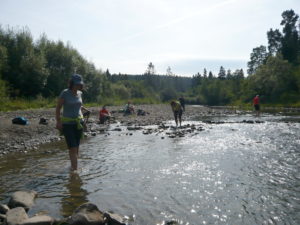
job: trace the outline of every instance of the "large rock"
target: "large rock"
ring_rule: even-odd
[[[35,216],[31,218],[27,219],[20,224],[22,225],[50,225],[54,224],[54,219],[49,216],[45,215],[38,215],[40,216]]]
[[[107,220],[107,224],[110,225],[126,225],[125,219],[120,215],[113,213],[109,212],[105,212],[104,216],[105,216]]]
[[[139,130],[144,129],[142,127],[138,126],[131,127],[129,126],[128,125],[127,130]]]
[[[21,207],[17,207],[10,210],[6,213],[6,219],[5,224],[8,225],[18,225],[22,224],[22,222],[29,218],[28,217],[27,213],[26,215],[25,209]]]
[[[2,214],[0,214],[0,220],[1,222],[5,220],[6,219],[6,215]],[[0,222],[0,224],[1,224],[1,223]]]
[[[104,214],[99,210],[97,206],[91,203],[85,203],[77,208],[74,212],[70,219],[66,222],[70,225],[104,225],[105,223]]]
[[[37,192],[33,191],[18,191],[14,193],[13,194],[8,204],[8,205],[10,208],[23,207],[27,212],[34,204],[34,200],[37,195]]]
[[[9,209],[10,208],[6,205],[2,204],[0,204],[0,214],[6,214],[6,213]]]

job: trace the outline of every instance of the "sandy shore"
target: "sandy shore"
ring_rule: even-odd
[[[43,109],[8,112],[0,112],[0,157],[12,152],[27,152],[31,150],[38,149],[38,146],[45,143],[60,141],[63,137],[59,136],[59,132],[55,128],[55,108],[50,109]],[[173,114],[169,105],[160,104],[162,105],[141,105],[135,106],[135,109],[141,109],[149,113],[145,116],[138,116],[134,115],[128,116],[123,116],[123,114],[118,112],[122,107],[118,106],[112,106],[108,107],[109,111],[114,112],[113,115],[118,123],[119,122],[125,126],[135,125],[135,126],[158,125],[165,121],[173,119]],[[185,120],[191,120],[196,116],[200,116],[232,113],[232,111],[228,109],[221,109],[202,107],[187,106],[183,118]],[[98,113],[101,108],[94,107],[90,108],[92,113],[89,120],[87,136],[93,136],[93,132],[94,132],[102,128],[97,124],[98,120]],[[20,125],[12,124],[11,120],[18,116],[22,116],[28,119],[29,123],[28,125]],[[48,125],[39,124],[40,118],[44,118],[47,119]]]

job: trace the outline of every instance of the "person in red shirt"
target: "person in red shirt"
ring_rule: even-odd
[[[259,95],[256,95],[253,100],[253,104],[256,112],[256,116],[259,116],[260,114],[260,102]]]
[[[111,115],[107,109],[106,110],[106,106],[103,106],[99,113],[99,118],[100,124],[104,124],[106,121],[110,119]]]

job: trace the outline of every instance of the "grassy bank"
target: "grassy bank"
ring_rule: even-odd
[[[6,99],[1,99],[0,104],[0,111],[4,111],[4,112],[8,111],[25,110],[29,109],[46,108],[50,108],[55,107],[56,101],[55,99],[46,99],[44,98],[30,99],[16,98],[18,99],[4,98]]]
[[[296,102],[298,103],[286,104],[278,103],[266,104],[262,103],[261,105],[261,109],[262,111],[269,110],[281,111],[282,109],[295,108],[300,108],[300,102]],[[228,106],[230,106],[236,108],[240,110],[253,110],[253,104],[251,103],[242,103],[238,102],[240,103],[229,104]]]
[[[20,98],[14,99],[8,98],[4,98],[0,100],[0,111],[7,112],[7,111],[26,110],[30,109],[47,108],[52,108],[56,106],[56,99],[48,99],[40,97],[41,98],[33,99],[26,99]],[[125,105],[128,101],[128,100],[105,98],[100,102],[96,102],[84,103],[85,106],[88,107],[100,106],[105,105],[112,106],[112,105],[116,106],[121,105],[119,106]],[[157,104],[162,103],[156,100],[148,98],[135,98],[129,100],[134,104]]]
[[[52,108],[56,106],[56,98],[48,99],[40,97],[35,99],[29,99],[19,98],[15,99],[7,98],[0,99],[0,111],[5,111],[3,112],[10,111],[23,110],[43,108]],[[126,104],[129,100],[109,98],[104,98],[99,102],[95,102],[83,103],[87,107],[100,107],[104,105],[111,106],[122,106]],[[280,103],[272,104],[261,104],[262,109],[267,108],[273,108],[279,110],[283,108],[300,108],[300,101],[292,104],[284,104]],[[143,104],[161,104],[162,102],[156,100],[151,98],[132,98],[134,99],[129,99],[132,103],[136,105]],[[227,105],[229,106],[237,108],[241,110],[252,110],[253,108],[252,103],[235,102],[235,103]]]

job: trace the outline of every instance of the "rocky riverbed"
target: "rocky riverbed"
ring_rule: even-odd
[[[1,150],[10,155],[2,158],[1,191],[3,195],[0,206],[0,224],[13,224],[17,218],[16,224],[50,224],[86,224],[75,222],[75,218],[88,214],[98,216],[98,220],[108,224],[109,217],[118,217],[121,224],[153,224],[179,224],[175,221],[189,221],[193,224],[198,224],[199,216],[209,224],[218,221],[210,216],[218,206],[225,213],[229,223],[246,220],[246,224],[252,224],[253,216],[262,223],[268,217],[267,212],[274,210],[273,205],[267,205],[262,215],[253,208],[251,214],[245,214],[243,219],[234,216],[241,211],[238,209],[231,214],[232,206],[226,204],[233,201],[237,206],[249,197],[239,182],[243,182],[245,188],[252,187],[255,181],[255,190],[265,196],[282,191],[286,195],[286,187],[280,189],[278,185],[264,186],[264,182],[248,178],[249,172],[262,173],[263,177],[270,176],[270,180],[280,182],[288,176],[289,184],[298,182],[296,161],[298,152],[297,134],[299,130],[299,116],[286,116],[280,113],[273,114],[265,113],[259,118],[254,117],[253,113],[227,107],[188,106],[183,116],[184,122],[180,128],[174,126],[173,115],[169,105],[140,105],[135,107],[148,113],[144,116],[124,116],[119,112],[120,106],[108,107],[115,118],[111,125],[98,125],[98,108],[89,108],[92,112],[85,135],[87,139],[81,144],[82,152],[80,164],[82,168],[74,177],[67,172],[68,157],[64,150],[64,141],[55,128],[54,109],[22,111],[0,113],[0,134]],[[292,223],[298,215],[292,208],[298,205],[292,201],[289,209],[284,208],[284,200],[280,217],[286,219],[285,214],[290,213]],[[29,124],[24,126],[11,124],[11,119],[17,116],[24,116],[29,120]],[[246,207],[258,204],[259,199],[254,197]],[[26,199],[27,205],[12,203],[19,199]],[[59,139],[61,143],[40,146],[48,142],[57,142]],[[14,193],[19,190],[35,190],[25,193]],[[125,216],[104,213],[110,210]],[[199,197],[199,192],[207,194],[208,198]],[[287,196],[294,196],[295,192],[292,188]],[[46,123],[39,124],[40,118],[46,118]],[[236,198],[231,200],[231,193],[235,193]],[[282,164],[282,153],[286,161]],[[271,174],[274,169],[276,180]],[[12,166],[12,156],[16,161]],[[33,151],[29,154],[18,153]],[[278,179],[278,174],[282,175],[282,179]],[[187,192],[191,198],[186,199]],[[219,176],[220,172],[227,176]],[[144,202],[150,203],[143,207]],[[46,149],[51,145],[51,151]],[[259,167],[265,164],[269,167]],[[287,176],[286,171],[292,171]],[[200,212],[196,217],[195,211]],[[238,185],[232,187],[233,182]],[[211,190],[218,190],[214,194]],[[214,208],[205,208],[210,205]]]
[[[83,204],[79,206],[74,210],[73,214],[66,218],[61,219],[57,219],[50,216],[42,212],[30,217],[27,213],[34,204],[34,199],[37,197],[38,193],[34,191],[18,191],[13,193],[7,205],[5,204],[0,204],[0,225],[64,225],[107,225],[124,225],[128,223],[127,218],[115,213],[111,212],[103,212],[98,209],[97,205],[88,202]],[[179,224],[174,221],[173,222],[168,224]]]
[[[27,153],[28,151],[37,150],[40,145],[47,143],[60,141],[64,139],[55,128],[55,108],[49,109],[41,109],[20,111],[4,112],[0,112],[0,157],[10,153],[17,152]],[[167,129],[164,126],[164,122],[170,120],[174,120],[170,105],[164,104],[158,104],[156,105],[139,105],[135,106],[136,111],[140,109],[146,112],[146,115],[142,116],[133,115],[125,116],[119,111],[122,110],[122,106],[110,106],[106,108],[114,115],[114,120],[110,122],[114,124],[118,123],[121,126],[128,127],[128,130],[133,129],[145,129],[144,134],[154,133],[154,131],[144,126],[155,125],[160,129]],[[253,113],[242,111],[235,107],[216,107],[194,106],[187,106],[183,116],[183,121],[195,120],[199,120],[200,117],[203,122],[210,123],[221,123],[224,121],[211,121],[205,118],[248,113]],[[107,126],[100,125],[98,122],[99,107],[90,107],[91,114],[87,124],[87,132],[85,132],[85,137],[95,136],[97,133],[107,131]],[[29,121],[29,125],[22,125],[12,124],[12,119],[19,116],[24,117]],[[172,137],[175,135],[180,136],[187,132],[186,129],[194,131],[195,127],[183,126],[181,131],[177,131],[170,135]],[[285,111],[299,113],[299,109],[282,109],[283,113]],[[240,121],[247,123],[255,123],[260,121],[254,119],[250,121]],[[45,119],[47,123],[40,123],[41,118]],[[201,130],[201,127],[197,127],[196,129]],[[273,111],[275,109],[268,109]],[[116,130],[120,129],[122,128],[116,128]]]
[[[21,152],[26,153],[32,150],[37,150],[39,146],[43,144],[62,140],[63,138],[55,128],[55,108],[50,109],[42,109],[21,111],[5,112],[0,112],[0,157],[13,152]],[[141,128],[148,125],[162,125],[164,121],[171,120],[173,119],[173,114],[169,105],[162,104],[160,105],[139,105],[134,108],[146,111],[146,116],[139,116],[135,115],[125,116],[120,112],[121,106],[109,106],[108,109],[111,112],[115,119],[112,123],[120,123],[120,126],[133,127],[139,127]],[[183,116],[183,120],[189,120],[195,117],[215,116],[235,113],[239,113],[239,112],[230,108],[219,108],[199,107],[187,106]],[[87,125],[88,129],[84,136],[95,136],[97,132],[105,131],[106,127],[98,124],[98,114],[101,107],[93,107],[89,109],[92,112]],[[27,118],[29,123],[28,125],[22,125],[12,124],[12,119],[19,116]],[[46,123],[40,123],[41,118],[46,119]],[[150,131],[149,130],[144,132],[146,133]]]

